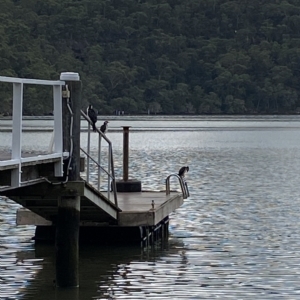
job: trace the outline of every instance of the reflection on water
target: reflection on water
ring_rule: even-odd
[[[15,211],[19,206],[15,204],[11,201],[6,199],[0,198],[0,271],[0,299],[20,299],[23,293],[22,291],[27,289],[34,278],[36,273],[43,267],[40,264],[42,260],[36,259],[34,253],[34,249],[32,241],[30,240],[34,232],[33,226],[21,226],[17,228],[15,225],[15,220],[16,218]]]
[[[300,218],[299,199],[300,139],[297,120],[288,122],[290,128],[264,129],[272,123],[267,120],[263,130],[212,130],[144,132],[131,132],[130,137],[130,176],[142,180],[144,189],[163,189],[167,175],[176,172],[183,165],[189,165],[188,181],[191,197],[184,202],[183,206],[171,215],[169,243],[158,244],[150,249],[141,249],[137,247],[81,247],[80,252],[80,289],[66,291],[52,288],[55,275],[54,246],[36,248],[30,239],[34,231],[34,227],[15,227],[15,212],[17,205],[3,198],[0,203],[0,299],[255,299],[299,299],[298,279],[300,271],[300,249],[299,238]],[[122,177],[122,133],[109,131],[108,136],[113,142],[117,176]],[[240,128],[244,127],[244,120],[239,120]],[[81,142],[85,144],[86,137],[84,133]]]

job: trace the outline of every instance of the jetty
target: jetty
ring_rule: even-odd
[[[78,73],[66,72],[60,74],[60,80],[55,81],[6,77],[0,76],[0,89],[2,82],[13,84],[13,106],[11,136],[11,149],[0,150],[0,196],[6,196],[22,206],[16,213],[16,225],[36,225],[35,242],[56,242],[56,281],[58,286],[63,287],[78,286],[78,254],[79,242],[106,243],[116,242],[129,243],[136,242],[149,244],[168,235],[169,215],[183,204],[189,194],[186,182],[176,174],[171,174],[165,179],[166,185],[165,191],[143,191],[141,180],[129,178],[129,126],[123,127],[123,178],[115,178],[113,146],[107,136],[97,129],[93,132],[90,125],[91,121],[86,113],[81,110],[81,81]],[[28,153],[22,149],[23,93],[24,85],[47,85],[53,88],[53,132],[47,153],[36,151]],[[80,139],[81,130],[80,126],[82,118],[88,123],[87,144],[81,146]],[[91,151],[91,136],[98,139],[98,150],[96,154]],[[97,182],[91,175],[96,173]],[[175,183],[176,192],[171,189]]]

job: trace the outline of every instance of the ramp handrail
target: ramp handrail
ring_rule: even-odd
[[[97,187],[100,193],[100,187],[101,171],[104,171],[108,177],[107,197],[110,201],[110,194],[111,186],[113,191],[114,199],[114,204],[118,207],[117,196],[116,182],[115,178],[114,165],[112,145],[111,141],[97,128],[95,129],[98,134],[98,155],[97,160],[91,156],[90,147],[90,136],[91,132],[90,128],[92,123],[90,119],[87,114],[81,110],[81,114],[88,123],[88,131],[87,152],[81,147],[81,151],[86,155],[87,159],[86,181],[89,183],[90,181],[90,173],[89,166],[91,160],[95,164],[98,170],[97,173],[98,178]],[[106,141],[108,145],[108,165],[106,171],[101,165],[101,141],[102,139]]]
[[[189,192],[187,184],[183,177],[180,176],[176,174],[170,174],[166,179],[166,195],[169,195],[170,193],[170,179],[171,177],[175,177],[178,178],[180,185],[183,196],[183,199],[187,199],[189,196]]]

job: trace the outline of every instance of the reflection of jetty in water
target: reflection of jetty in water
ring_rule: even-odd
[[[116,247],[112,246],[82,246],[80,250],[79,268],[80,272],[80,285],[79,289],[56,289],[53,281],[55,277],[55,257],[53,245],[36,245],[35,255],[31,251],[30,256],[35,256],[35,269],[32,271],[29,267],[27,272],[32,274],[30,280],[25,287],[18,287],[14,286],[14,291],[19,290],[23,300],[29,299],[58,300],[63,300],[70,299],[74,300],[85,299],[97,299],[97,297],[104,297],[100,299],[117,299],[117,295],[127,294],[136,289],[136,284],[140,284],[139,288],[142,293],[143,287],[143,282],[150,275],[157,261],[159,265],[164,261],[174,262],[174,257],[181,261],[180,267],[187,263],[186,258],[183,254],[183,243],[179,240],[171,238],[169,240],[165,239],[150,247],[141,248],[140,246],[120,246]],[[29,253],[18,252],[18,257],[23,257]],[[137,279],[132,282],[132,275]],[[158,267],[162,273],[163,268]],[[15,299],[21,299],[18,295]],[[178,273],[180,277],[180,269]]]

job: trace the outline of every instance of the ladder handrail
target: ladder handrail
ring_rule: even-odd
[[[108,176],[108,181],[107,198],[110,199],[110,193],[111,183],[112,185],[112,189],[114,197],[114,204],[118,207],[116,184],[116,182],[114,168],[113,154],[112,149],[112,144],[110,140],[97,128],[96,129],[96,133],[97,131],[99,137],[98,162],[94,159],[92,157],[89,152],[89,144],[88,147],[88,151],[86,151],[82,148],[80,148],[83,153],[87,156],[87,164],[89,167],[89,162],[90,158],[91,160],[94,164],[96,164],[98,171],[98,189],[100,192],[100,172],[101,170],[105,172]],[[101,140],[102,138],[107,142],[109,147],[109,151],[108,156],[109,154],[108,163],[108,171],[107,171],[102,167],[100,163],[101,151]],[[81,114],[83,117],[88,123],[88,133],[90,136],[90,126],[92,123],[89,117],[81,109]],[[89,182],[89,172],[87,172],[87,182]],[[88,139],[88,144],[90,141],[90,139]]]
[[[183,196],[183,199],[187,199],[189,197],[189,193],[187,184],[183,177],[180,176],[176,174],[170,174],[166,179],[166,195],[169,195],[170,193],[170,179],[171,177],[175,177],[178,178],[180,185]]]

